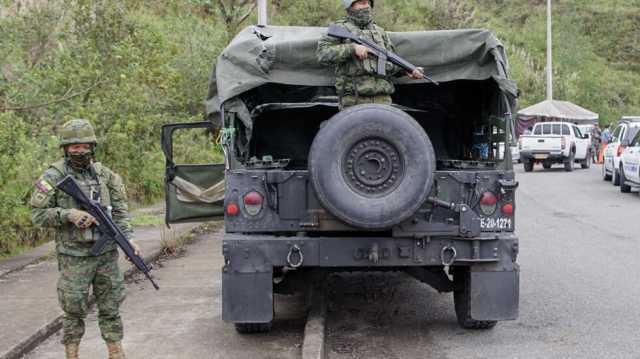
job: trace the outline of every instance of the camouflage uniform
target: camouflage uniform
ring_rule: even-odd
[[[377,74],[377,67],[378,59],[374,54],[370,54],[366,59],[361,60],[356,57],[353,43],[349,40],[336,39],[325,35],[318,43],[317,52],[317,59],[322,65],[335,66],[336,90],[340,99],[341,109],[363,103],[373,103],[392,104],[391,95],[395,92],[394,84],[390,81],[390,77],[396,75],[402,75],[399,67],[389,62],[386,63],[387,76],[381,76]],[[389,50],[395,52],[394,46],[384,29],[376,25],[373,21],[361,28],[352,20],[349,15],[335,22],[354,34],[366,37]]]
[[[97,200],[106,208],[111,207],[113,219],[129,237],[132,233],[132,228],[129,222],[127,200],[122,178],[100,163],[92,163],[88,168],[80,170],[70,165],[68,157],[51,165],[37,181],[30,202],[32,209],[32,221],[38,226],[55,228],[55,239],[60,276],[57,287],[59,302],[64,314],[62,344],[79,344],[84,332],[84,320],[87,314],[89,289],[92,285],[99,312],[99,324],[102,336],[106,342],[120,342],[123,335],[122,321],[119,312],[119,306],[124,297],[123,284],[123,276],[118,267],[118,251],[114,241],[109,241],[97,256],[91,256],[90,250],[100,234],[92,227],[85,229],[79,229],[68,220],[69,211],[77,205],[71,197],[55,188],[55,184],[67,175],[73,176],[85,193]]]

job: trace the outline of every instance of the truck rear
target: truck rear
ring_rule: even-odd
[[[545,169],[549,169],[553,164],[558,163],[563,164],[566,171],[573,171],[575,162],[581,163],[582,168],[589,168],[593,157],[592,154],[591,141],[588,135],[583,135],[577,126],[571,123],[565,122],[542,122],[535,125],[531,135],[521,135],[518,141],[518,147],[520,151],[520,159],[524,166],[526,172],[532,171],[535,163],[541,163]]]
[[[208,104],[209,122],[167,125],[163,130],[163,146],[167,159],[167,223],[225,218],[225,232],[222,249],[226,264],[222,270],[222,317],[243,333],[269,330],[273,317],[273,294],[300,291],[334,271],[403,271],[441,292],[452,292],[459,324],[465,328],[491,328],[500,320],[517,319],[519,296],[518,238],[515,233],[516,183],[509,148],[514,141],[511,113],[515,105],[516,85],[509,79],[506,59],[501,44],[489,31],[479,30],[391,33],[400,55],[427,70],[441,85],[397,81],[393,105],[363,105],[339,112],[332,71],[315,62],[315,45],[326,29],[305,27],[249,28],[241,32],[221,55],[211,82]],[[218,134],[225,156],[225,164],[181,164],[175,160],[174,141],[180,131],[200,128]]]

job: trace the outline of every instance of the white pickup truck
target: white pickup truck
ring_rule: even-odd
[[[583,135],[580,130],[576,125],[566,122],[543,122],[535,124],[531,135],[521,135],[518,142],[520,154],[520,159],[524,166],[525,172],[532,172],[535,163],[541,163],[545,169],[549,169],[554,163],[562,163],[566,171],[573,171],[575,162],[581,163],[582,168],[589,168],[592,160],[591,147],[591,142],[587,135]]]

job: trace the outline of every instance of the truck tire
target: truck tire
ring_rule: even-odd
[[[534,163],[533,160],[524,160],[523,163],[524,171],[527,172],[532,172],[534,167]]]
[[[589,169],[591,165],[592,160],[592,156],[590,152],[589,153],[588,151],[587,156],[581,163],[581,168],[584,169]]]
[[[550,169],[552,166],[552,164],[548,162],[543,162],[543,164],[542,165],[544,169]]]
[[[565,160],[564,165],[564,167],[565,171],[570,172],[572,172],[574,169],[575,153],[573,152],[572,151],[569,158]]]
[[[471,306],[470,275],[470,268],[466,267],[459,267],[455,269],[454,280],[458,289],[454,291],[454,303],[457,320],[460,326],[465,329],[470,329],[479,330],[492,328],[496,325],[497,321],[481,321],[472,319],[470,310]]]
[[[421,126],[407,113],[387,105],[367,104],[352,107],[333,116],[317,134],[311,147],[309,158],[310,178],[319,200],[326,209],[341,220],[355,227],[370,229],[388,229],[412,216],[426,200],[432,186],[436,164],[435,154],[431,141]]]
[[[268,323],[235,323],[235,327],[237,332],[243,334],[265,333],[270,331],[272,327],[272,323],[270,322]]]
[[[612,180],[612,184],[615,186],[619,186],[620,184],[620,174],[618,170],[614,168],[613,171]]]
[[[624,173],[624,169],[622,165],[621,164],[619,174],[620,187],[620,191],[623,193],[630,193],[631,191],[631,186],[625,184],[626,180],[625,174]]]

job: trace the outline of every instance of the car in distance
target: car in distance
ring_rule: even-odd
[[[591,145],[591,140],[587,135],[583,135],[577,125],[566,122],[540,122],[535,124],[532,134],[520,136],[519,141],[520,159],[526,172],[531,172],[536,163],[541,163],[545,169],[549,169],[553,164],[558,163],[563,164],[566,171],[573,171],[575,162],[581,163],[582,168],[589,168],[592,162]]]
[[[620,158],[620,164],[619,168],[620,178],[620,188],[621,192],[626,193],[630,192],[633,187],[638,188],[640,187],[640,131],[636,131],[635,136],[629,141],[625,140],[621,143],[625,148]]]
[[[603,180],[607,181],[611,180],[614,186],[618,186],[620,183],[620,174],[619,170],[620,166],[620,158],[625,149],[624,142],[630,143],[636,132],[640,126],[640,116],[636,117],[632,116],[625,116],[618,121],[612,133],[611,139],[605,148],[604,155],[604,163],[602,167],[602,174]]]

